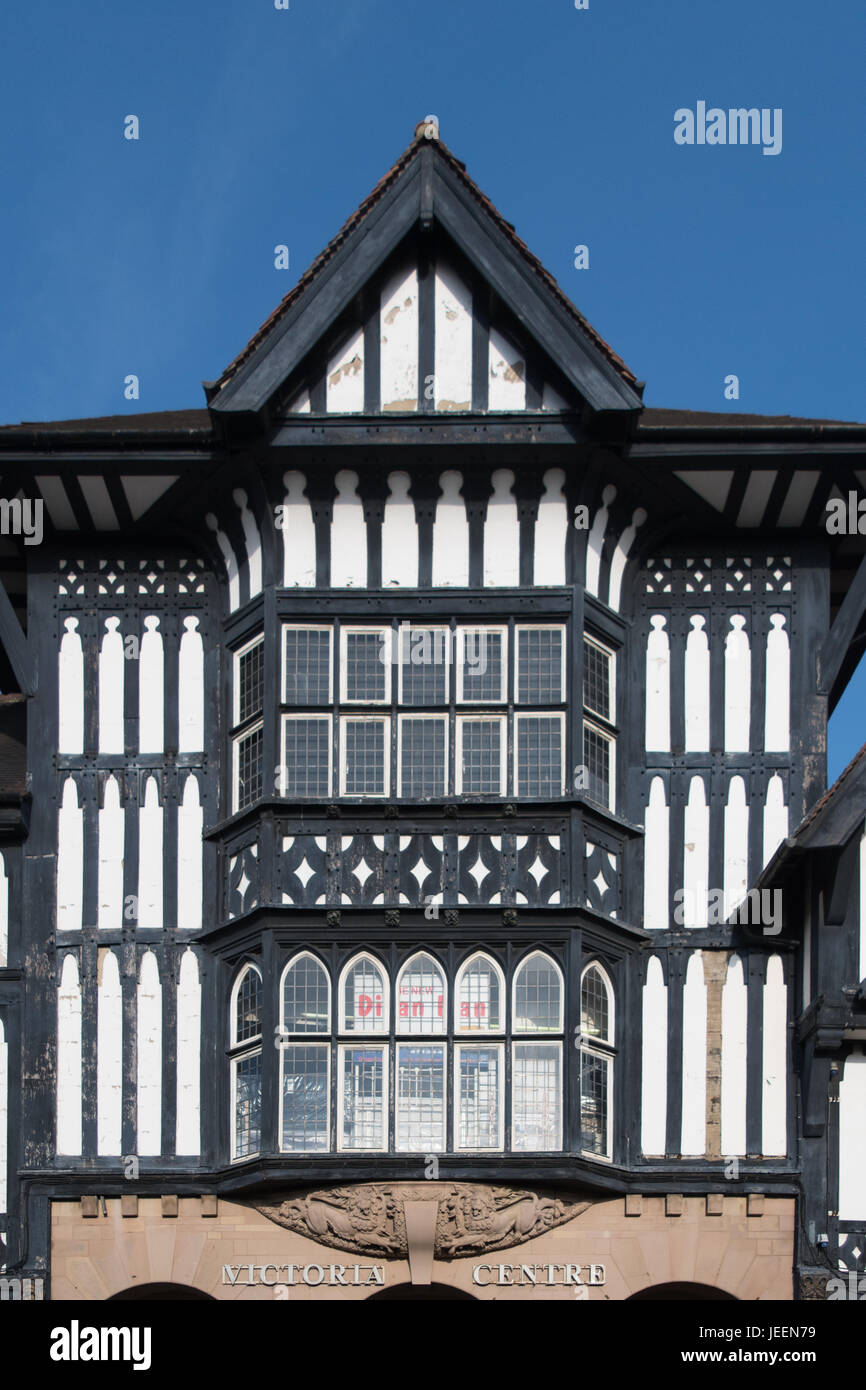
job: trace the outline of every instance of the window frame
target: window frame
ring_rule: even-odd
[[[334,623],[332,619],[330,623],[298,622],[280,619],[280,705],[290,710],[331,710],[334,702]],[[328,697],[326,701],[315,703],[294,704],[288,699],[287,686],[287,634],[291,631],[322,632],[328,633]]]
[[[553,623],[537,623],[515,622],[514,631],[514,701],[515,715],[518,710],[525,711],[538,709],[544,712],[567,704],[567,659],[568,625],[565,621]],[[519,673],[520,637],[522,632],[555,631],[561,634],[560,692],[559,699],[546,701],[522,701],[519,697]]]
[[[358,714],[341,712],[339,719],[339,789],[339,796],[374,801],[382,800],[390,796],[391,753],[391,733],[392,717],[390,713],[370,715],[362,714],[359,709]],[[376,723],[384,725],[383,748],[383,771],[384,783],[382,792],[347,792],[346,785],[348,772],[346,726],[348,722],[359,723]]]
[[[390,1153],[390,1059],[391,1037],[388,1031],[384,1036],[377,1038],[371,1035],[358,1035],[351,1041],[340,1039],[337,1044],[337,1102],[336,1153],[361,1154]],[[382,1056],[381,1129],[383,1141],[379,1146],[364,1148],[343,1144],[343,1130],[345,1115],[345,1058],[351,1050],[379,1051]]]
[[[513,1148],[505,1149],[505,1116],[506,1104],[510,1101],[511,1079],[506,1070],[506,1045],[504,1041],[481,1033],[475,1041],[464,1035],[454,1041],[452,1067],[452,1131],[453,1149],[455,1153],[490,1153],[503,1154],[516,1152]],[[495,1051],[498,1058],[499,1074],[497,1144],[493,1146],[461,1145],[459,1141],[461,1122],[460,1059],[464,1050],[478,1050],[482,1048]]]
[[[506,1030],[506,1017],[508,1004],[507,989],[504,972],[498,962],[484,950],[474,950],[456,967],[453,997],[453,1031],[455,1042],[459,1038],[463,1040],[475,1037],[486,1038],[504,1037]],[[459,1014],[461,985],[464,974],[475,960],[480,960],[493,968],[498,980],[499,992],[500,1026],[474,1029],[465,1029],[460,1026]]]
[[[508,717],[506,711],[496,711],[488,713],[457,713],[455,727],[455,763],[454,774],[455,796],[469,795],[473,798],[490,797],[501,799],[507,795],[508,771],[508,751],[507,747]],[[495,722],[499,724],[500,747],[500,775],[498,791],[465,793],[463,789],[463,729],[468,722]]]
[[[281,759],[279,767],[279,785],[276,792],[281,798],[291,796],[286,789],[286,775],[288,770],[287,755],[287,726],[290,721],[324,721],[328,727],[328,788],[324,796],[330,798],[334,783],[334,749],[333,716],[330,711],[326,713],[304,711],[298,706],[280,710],[280,749]],[[303,794],[291,793],[292,799],[315,803],[319,795],[308,793]]]
[[[442,711],[449,709],[452,703],[452,648],[453,634],[448,623],[436,622],[426,623],[420,622],[400,621],[396,630],[397,658],[394,663],[397,673],[397,686],[396,703],[399,713]],[[441,633],[444,641],[445,697],[443,701],[431,704],[412,704],[405,699],[404,690],[404,669],[407,664],[402,661],[404,634],[408,633],[410,650],[413,632],[422,632]]]
[[[509,624],[462,623],[458,620],[456,627],[456,678],[455,705],[475,708],[508,706],[508,678],[510,654],[509,649]],[[500,692],[499,697],[483,696],[476,698],[469,698],[464,691],[464,660],[465,638],[468,633],[479,633],[498,634],[501,638],[501,669]]]
[[[522,795],[519,790],[520,780],[518,725],[520,721],[528,719],[537,719],[558,720],[560,727],[560,772],[559,789],[549,793],[550,797],[564,797],[566,784],[566,715],[564,711],[541,707],[525,708],[515,705],[514,713],[513,762],[512,771],[514,795],[518,801],[545,800],[548,796],[542,795],[535,797],[528,794]]]
[[[260,1157],[264,1096],[263,1078],[264,1074],[263,1036],[261,1020],[258,1033],[239,1041],[237,1035],[237,1019],[238,997],[244,980],[250,972],[258,977],[262,1012],[264,1011],[264,983],[262,970],[255,962],[247,961],[238,969],[229,994],[229,1029],[227,1054],[229,1063],[229,1143],[230,1162],[234,1164]],[[252,1152],[238,1154],[237,1106],[238,1070],[240,1065],[257,1057],[261,1059],[259,1082],[259,1147]]]
[[[608,971],[596,957],[584,963],[580,973],[578,1006],[579,1012],[579,1056],[580,1064],[578,1080],[578,1135],[580,1152],[584,1156],[600,1162],[613,1162],[614,1120],[614,1093],[617,1049],[616,1044],[616,997],[613,982]],[[600,1154],[584,1147],[583,1098],[583,1068],[584,1056],[588,1056],[605,1064],[607,1090],[606,1099],[605,1152]],[[598,973],[606,992],[608,1029],[605,1038],[583,1033],[583,991],[585,978],[593,970]]]
[[[337,1037],[355,1037],[388,1038],[391,1032],[391,998],[390,975],[388,968],[373,952],[361,949],[350,955],[339,971],[338,986]],[[383,1002],[382,1018],[384,1027],[376,1030],[360,1030],[355,1027],[348,1027],[346,1022],[345,999],[345,979],[351,969],[363,961],[368,962],[376,968],[382,976]]]
[[[232,651],[233,666],[232,727],[233,731],[244,727],[258,719],[263,719],[266,702],[266,693],[263,686],[263,696],[261,705],[258,710],[249,715],[242,721],[240,717],[240,705],[241,689],[240,666],[241,659],[248,654],[258,645],[264,647],[265,637],[264,631],[260,630],[257,634],[245,641]]]
[[[361,709],[371,706],[386,708],[392,706],[393,646],[393,626],[374,623],[341,622],[339,631],[340,639],[340,649],[338,703],[341,709],[345,706],[355,706]],[[381,664],[385,673],[385,695],[380,699],[350,697],[347,692],[348,654],[348,636],[357,634],[370,635],[378,634],[381,640],[380,644],[383,649],[387,650],[389,659]]]

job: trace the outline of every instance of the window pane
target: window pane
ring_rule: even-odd
[[[584,723],[584,763],[587,769],[589,795],[600,804],[607,807],[610,803],[610,741],[592,726]]]
[[[282,1149],[292,1152],[306,1152],[325,1151],[329,1148],[328,1120],[328,1045],[291,1046],[285,1048],[283,1055],[283,1102]]]
[[[399,1045],[397,1049],[397,1090],[396,1151],[426,1152],[442,1150],[445,1146],[445,1117],[444,1046]]]
[[[561,1048],[559,1044],[546,1043],[540,1044],[520,1043],[514,1045],[514,1056],[512,1102],[512,1149],[520,1151],[547,1151],[561,1149]]]
[[[263,730],[259,728],[240,738],[236,742],[237,774],[237,806],[240,811],[262,796],[262,748]]]
[[[233,1063],[235,1085],[234,1152],[236,1157],[245,1157],[258,1152],[260,1148],[261,1126],[261,1052]]]
[[[383,1049],[379,1047],[342,1048],[342,1116],[340,1146],[346,1149],[383,1149],[386,1144]]]
[[[581,993],[581,1032],[587,1036],[608,1039],[609,1033],[608,994],[603,978],[597,969],[590,968],[584,975]]]
[[[503,699],[504,635],[499,631],[463,629],[461,658],[462,700],[477,702],[486,701],[499,702]]]
[[[515,1032],[555,1032],[561,1030],[561,984],[559,975],[552,963],[540,954],[534,953],[519,969],[516,982],[514,1028]]]
[[[349,969],[344,980],[344,1031],[371,1032],[382,1032],[387,1030],[388,1024],[384,985],[381,971],[369,960],[363,959]]]
[[[462,795],[500,795],[502,790],[501,739],[502,726],[499,719],[485,720],[465,720],[461,721]]]
[[[403,717],[400,722],[401,748],[401,797],[419,798],[445,795],[446,741],[447,728],[445,719],[414,719]]]
[[[443,972],[427,953],[414,958],[400,975],[397,1004],[397,1031],[401,1033],[440,1033],[445,1031],[445,988]]]
[[[325,797],[330,795],[330,753],[331,731],[330,720],[326,718],[309,719],[287,718],[284,722],[285,771],[283,781],[283,791],[286,796],[312,796]]]
[[[611,673],[611,656],[594,644],[584,640],[584,669],[583,698],[584,706],[612,722],[610,677]]]
[[[420,706],[440,705],[448,702],[448,676],[447,653],[450,633],[445,629],[413,628],[401,628],[400,634],[401,690],[401,703]]]
[[[595,1154],[608,1155],[608,1104],[610,1063],[608,1059],[583,1051],[581,1055],[581,1147]]]
[[[500,1147],[500,1050],[495,1047],[461,1048],[459,1052],[458,1077],[458,1119],[456,1145],[458,1149],[492,1149]]]
[[[328,980],[324,968],[310,956],[302,956],[288,971],[285,977],[283,996],[283,1029],[289,1033],[327,1033],[330,1026]]]
[[[385,746],[385,723],[381,720],[346,720],[343,727],[344,735],[345,795],[384,795],[386,783]]]
[[[331,634],[329,629],[299,629],[285,628],[284,633],[285,686],[284,703],[302,705],[324,705],[330,703]]]
[[[500,1031],[502,1026],[500,1007],[500,979],[492,965],[483,959],[476,959],[469,962],[460,975],[458,987],[456,1029],[461,1032],[478,1031]]]
[[[242,722],[260,712],[263,707],[264,642],[260,642],[237,658],[238,694],[238,722]]]
[[[562,630],[523,628],[518,630],[517,671],[517,702],[528,704],[558,703],[562,701],[562,668],[563,634]]]
[[[380,701],[387,698],[388,684],[387,680],[389,651],[383,634],[379,629],[362,632],[349,631],[344,634],[346,663],[343,699],[353,701]]]
[[[248,969],[241,980],[236,997],[235,1043],[242,1043],[260,1035],[261,1029],[262,989],[260,977],[254,969]]]
[[[562,722],[558,716],[521,716],[516,719],[518,774],[518,795],[522,797],[559,797],[562,793]]]

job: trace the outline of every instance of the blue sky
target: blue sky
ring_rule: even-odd
[[[438,115],[444,140],[592,322],[646,384],[646,404],[863,420],[864,215],[862,71],[866,17],[860,0],[824,6],[802,0],[730,0],[724,7],[685,1],[591,0],[585,12],[568,0],[436,0],[295,0],[278,12],[272,0],[147,0],[141,3],[5,0],[2,22],[4,80],[0,89],[0,422],[203,406],[202,379],[215,378],[412,137],[415,123],[429,111]],[[775,158],[754,147],[678,147],[673,140],[674,110],[707,105],[783,108],[783,148]],[[832,725],[831,776],[863,740],[866,677],[860,676]],[[139,401],[124,401],[123,380],[131,372],[142,381]],[[290,271],[275,270],[273,247],[290,246]],[[590,269],[574,270],[573,247],[589,245]],[[724,401],[724,377],[739,376],[740,400]],[[139,116],[141,139],[123,139],[124,117]]]

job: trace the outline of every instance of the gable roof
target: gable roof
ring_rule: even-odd
[[[323,334],[414,225],[426,227],[437,221],[547,351],[594,409],[639,410],[640,394],[634,374],[580,313],[554,279],[469,176],[463,166],[439,139],[438,128],[422,122],[408,147],[209,390],[209,403],[214,411],[258,411],[314,343],[316,331]],[[307,315],[315,301],[319,313]]]

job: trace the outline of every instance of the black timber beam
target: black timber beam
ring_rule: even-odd
[[[34,695],[36,687],[36,679],[35,666],[29,644],[8,595],[4,584],[0,580],[0,640],[18,683],[21,693],[25,695]]]
[[[854,579],[847,592],[834,621],[821,647],[818,658],[818,687],[820,692],[829,695],[832,709],[841,694],[839,678],[843,670],[849,648],[857,633],[866,612],[866,555],[861,560]]]

